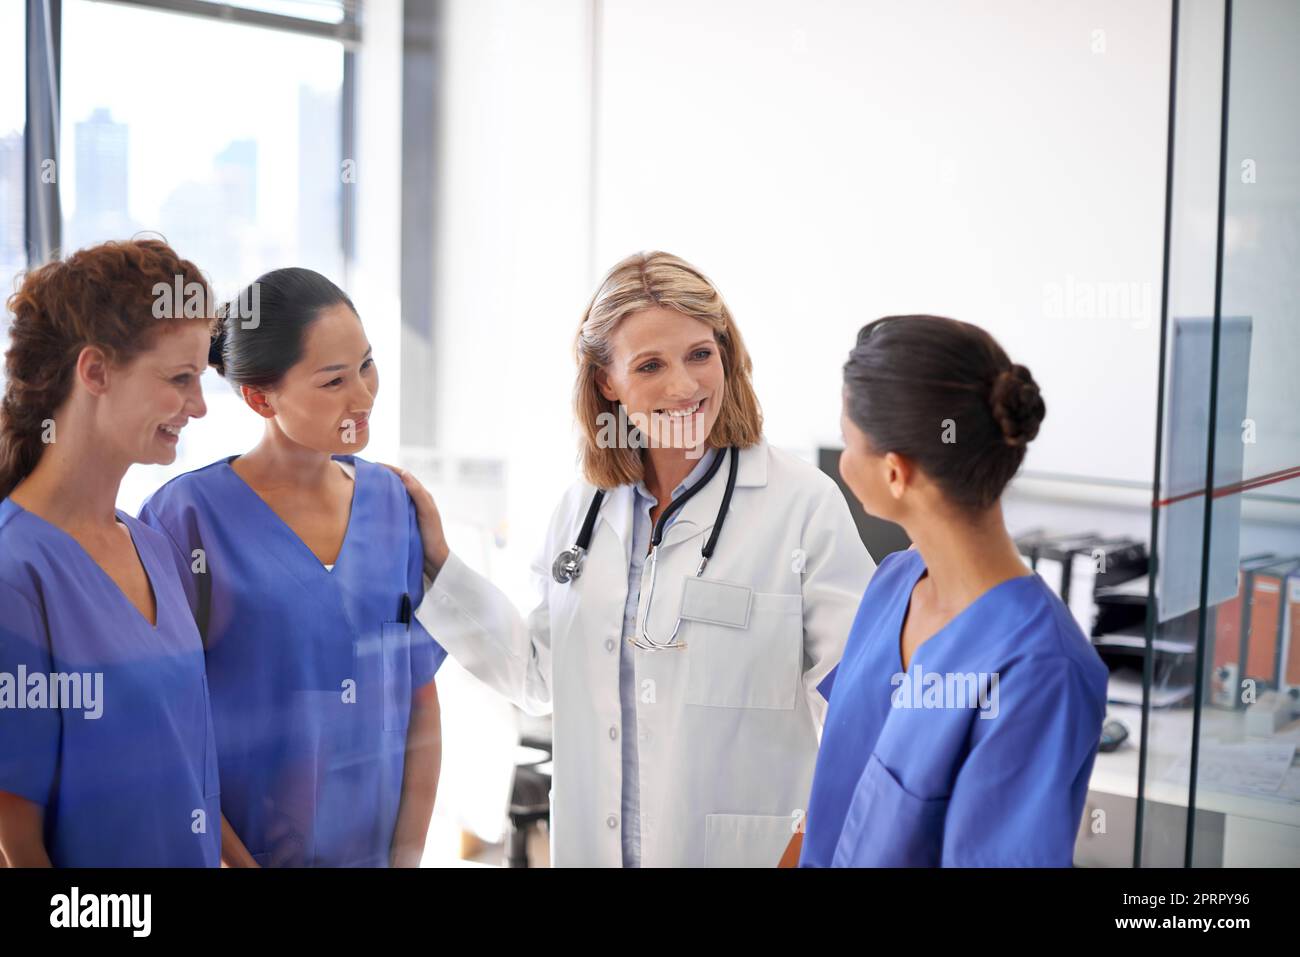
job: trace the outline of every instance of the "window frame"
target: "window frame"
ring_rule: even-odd
[[[53,159],[55,171],[61,169],[59,136],[61,77],[62,0],[26,0],[26,109],[24,126],[25,182],[24,240],[29,269],[39,266],[58,256],[62,243],[62,207],[58,180],[43,184],[40,172],[44,161]],[[355,156],[356,118],[356,51],[362,40],[362,0],[342,0],[343,20],[334,23],[255,10],[212,0],[91,0],[97,2],[275,30],[340,42],[343,55],[343,85],[340,100],[341,157]],[[338,229],[343,258],[343,281],[345,285],[355,257],[355,191],[345,185],[341,195]]]

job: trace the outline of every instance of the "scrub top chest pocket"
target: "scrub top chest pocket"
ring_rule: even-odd
[[[949,801],[947,797],[928,799],[911,793],[873,752],[857,784],[835,848],[832,866],[849,867],[902,867],[911,866],[938,867],[942,862],[943,825]]]
[[[684,579],[680,616],[689,664],[685,703],[713,707],[793,710],[800,686],[803,638],[801,594],[756,593],[748,586],[702,578]]]

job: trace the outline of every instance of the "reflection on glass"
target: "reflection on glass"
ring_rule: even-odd
[[[306,266],[342,280],[340,116],[343,50],[337,42],[206,20],[73,0],[64,6],[62,116],[64,249],[71,249],[144,231],[158,232],[208,274],[219,294],[231,294],[264,270],[290,264]],[[173,70],[172,64],[188,56],[220,64],[218,69]],[[99,66],[105,50],[115,51],[112,71]]]
[[[6,92],[0,99],[0,299],[7,300],[14,287],[15,274],[26,266],[24,235],[25,202],[24,147],[23,135],[25,98],[22,92],[25,88],[24,66],[25,12],[23,3],[0,4],[0,89]],[[7,308],[0,308],[0,354],[5,350],[10,317]],[[0,389],[4,381],[3,367],[0,363]]]
[[[1214,402],[1233,440],[1215,445],[1215,464],[1234,457],[1243,464],[1241,485],[1219,490],[1211,501],[1211,553],[1228,552],[1237,586],[1229,599],[1208,608],[1207,680],[1196,772],[1196,814],[1224,818],[1223,865],[1300,866],[1300,767],[1294,763],[1300,739],[1300,537],[1300,421],[1295,414],[1294,376],[1300,365],[1300,269],[1300,66],[1294,54],[1300,46],[1300,5],[1272,0],[1242,0],[1233,7],[1224,224],[1223,315],[1249,317],[1252,330],[1248,380],[1242,384],[1220,374]],[[1217,518],[1233,509],[1242,513],[1239,532]],[[1226,325],[1220,335],[1221,352],[1229,339]]]
[[[343,20],[345,8],[357,6],[356,0],[232,0],[225,0],[229,5],[252,10],[330,23],[338,23]]]
[[[65,250],[148,231],[157,233],[206,273],[218,298],[227,299],[267,270],[292,265],[308,267],[346,285],[341,238],[341,99],[344,51],[341,43],[257,27],[79,0],[66,0],[63,9],[62,45],[61,186]],[[133,512],[150,492],[172,476],[254,445],[260,425],[225,382],[209,371],[204,380],[208,416],[184,429],[173,466],[132,468],[122,486],[118,506]],[[298,15],[338,4],[279,3],[256,5]],[[107,50],[114,59],[110,70],[103,65]]]
[[[1291,384],[1300,361],[1300,336],[1296,325],[1300,296],[1300,67],[1293,55],[1300,41],[1300,6],[1273,0],[1238,0],[1232,8],[1225,173],[1219,178],[1225,4],[1182,3],[1169,318],[1164,409],[1163,479],[1156,507],[1157,607],[1149,672],[1141,861],[1145,866],[1300,866],[1300,767],[1294,762],[1300,739],[1300,431]],[[1215,277],[1221,185],[1224,198],[1221,302],[1215,318]]]

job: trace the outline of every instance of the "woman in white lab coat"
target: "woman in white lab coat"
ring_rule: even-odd
[[[748,352],[721,294],[698,270],[670,254],[650,253],[631,256],[609,271],[583,317],[576,341],[575,411],[582,431],[582,478],[561,498],[533,567],[541,601],[525,620],[501,591],[449,551],[433,498],[410,474],[402,473],[419,513],[430,585],[416,613],[421,623],[460,664],[530,713],[553,712],[552,862],[558,866],[774,866],[804,816],[826,704],[817,687],[839,660],[856,609],[873,569],[838,486],[813,466],[764,442]]]

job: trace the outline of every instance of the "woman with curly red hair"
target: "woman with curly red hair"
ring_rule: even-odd
[[[0,749],[0,851],[9,866],[217,866],[221,832],[217,771],[202,648],[186,592],[193,587],[190,556],[182,556],[165,536],[115,508],[120,482],[132,463],[170,464],[183,425],[206,412],[199,382],[209,349],[210,294],[200,270],[159,240],[104,243],[30,271],[8,303],[13,315],[0,428],[0,708],[6,711]],[[170,299],[176,288],[186,291],[184,303]]]

